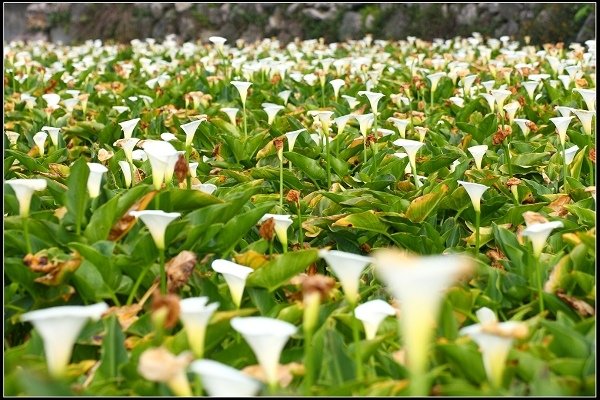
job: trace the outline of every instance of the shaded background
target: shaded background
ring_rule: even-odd
[[[161,39],[168,34],[176,34],[181,40],[206,39],[213,35],[224,36],[231,42],[239,38],[252,41],[265,37],[275,37],[285,44],[297,37],[304,39],[324,37],[328,42],[362,38],[367,33],[372,33],[375,38],[388,39],[404,39],[410,34],[424,39],[449,38],[459,35],[465,36],[475,31],[491,37],[508,35],[518,40],[530,35],[533,44],[562,41],[568,43],[575,41],[582,43],[586,40],[595,38],[595,3],[469,3],[458,4],[440,3],[403,3],[389,4],[367,3],[231,3],[227,4],[213,3],[132,3],[128,4],[68,3],[4,3],[4,41],[42,39],[67,43],[75,43],[88,39],[98,39],[128,42],[132,39],[151,37]]]

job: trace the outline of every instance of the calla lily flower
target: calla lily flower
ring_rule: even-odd
[[[239,110],[238,108],[221,108],[220,111],[224,112],[228,117],[232,125],[236,126],[236,117]]]
[[[59,103],[61,99],[59,95],[54,93],[48,93],[50,94],[46,94],[42,95],[42,97],[46,102],[49,109],[50,107],[53,111],[59,108]]]
[[[213,43],[218,50],[222,52],[223,51],[223,47],[227,39],[219,36],[211,36],[210,38],[209,36],[209,41]]]
[[[251,82],[241,81],[231,81],[231,84],[235,86],[239,93],[243,105],[245,106],[248,91],[249,87],[253,84]]]
[[[268,103],[263,103],[262,105],[264,110],[267,115],[268,118],[267,123],[268,125],[272,125],[278,112],[285,108],[284,107],[280,105]]]
[[[519,102],[514,101],[507,104],[503,107],[503,110],[507,112],[508,118],[508,123],[511,124],[514,120],[516,113],[520,107],[520,106]]]
[[[47,185],[47,181],[44,179],[12,179],[5,182],[10,185],[14,192],[19,202],[19,215],[22,217],[28,217],[30,209],[31,199],[34,191],[40,191],[46,189]]]
[[[165,234],[167,227],[170,223],[181,215],[179,212],[172,212],[168,213],[161,210],[144,210],[142,211],[132,211],[128,214],[138,219],[141,219],[147,227],[158,249],[163,251],[165,248]]]
[[[535,92],[539,85],[539,81],[527,81],[522,83],[522,86],[525,88],[526,92],[531,100],[535,99],[534,98]]]
[[[189,369],[201,377],[203,385],[209,396],[216,397],[248,397],[255,396],[261,388],[262,384],[258,381],[248,376],[242,372],[227,365],[213,360],[201,359],[191,363]]]
[[[424,142],[425,136],[428,130],[428,128],[422,127],[419,126],[414,128],[417,132],[419,135],[419,140],[420,142]]]
[[[579,119],[586,134],[591,135],[592,133],[592,120],[595,114],[595,111],[582,110],[576,109],[572,109],[573,112],[577,117]]]
[[[126,157],[126,158],[129,163],[133,163],[133,154],[136,144],[141,140],[137,138],[129,138],[127,139],[120,139],[113,143],[113,145],[122,147]]]
[[[340,97],[344,98],[347,102],[350,109],[354,109],[360,102],[354,97],[346,95],[343,95]]]
[[[18,132],[10,131],[4,131],[4,132],[8,139],[11,146],[15,146],[17,142],[20,135]]]
[[[197,162],[193,162],[188,164],[189,173],[192,178],[196,178],[197,176],[197,168],[199,165],[199,163]]]
[[[71,99],[67,99],[63,100],[63,103],[67,112],[70,113],[72,113],[74,109],[74,108],[79,102],[79,98],[69,98]]]
[[[275,224],[275,232],[279,241],[282,245],[283,248],[287,249],[288,240],[287,235],[287,231],[289,227],[293,222],[290,215],[270,214],[266,214],[258,221],[261,223],[273,217]]]
[[[514,338],[524,338],[527,334],[527,327],[523,322],[511,321],[499,323],[493,311],[484,307],[475,313],[481,323],[472,325],[462,328],[458,334],[468,336],[477,343],[482,354],[484,366],[489,381],[496,387],[500,387],[502,383],[502,378],[504,371],[507,357]]]
[[[496,103],[498,112],[502,112],[504,104],[504,102],[512,93],[511,91],[504,89],[495,89],[490,91],[490,94],[494,97],[495,103]]]
[[[568,90],[572,81],[572,80],[571,76],[567,75],[559,75],[558,78],[561,82],[562,83],[564,88]]]
[[[214,271],[222,274],[229,288],[234,304],[239,308],[245,286],[246,279],[253,269],[245,266],[240,265],[230,261],[222,259],[217,259],[212,262],[211,266]]]
[[[372,112],[375,116],[377,113],[377,109],[379,100],[385,96],[384,94],[375,92],[367,91],[360,91],[359,90],[358,95],[366,96],[371,106]]]
[[[530,131],[528,124],[532,122],[527,119],[521,119],[515,118],[514,121],[519,127],[523,133],[524,136],[527,137]]]
[[[125,181],[125,186],[126,188],[130,188],[132,183],[132,171],[130,165],[127,161],[122,160],[118,162],[118,163],[123,173]]]
[[[490,112],[494,112],[495,99],[494,96],[488,93],[481,93],[480,95],[485,99],[490,109]]]
[[[99,196],[102,178],[104,173],[105,173],[109,170],[104,165],[97,163],[91,163],[87,163],[90,171],[88,176],[87,185],[88,192],[91,199],[93,199]]]
[[[393,307],[385,301],[378,299],[375,300],[372,300],[357,306],[354,312],[356,318],[362,321],[364,326],[366,338],[368,340],[374,339],[380,324],[388,316],[396,315]]]
[[[284,105],[287,105],[289,98],[291,94],[291,90],[285,90],[278,93],[278,97],[282,99],[284,101]]]
[[[564,147],[566,140],[566,132],[573,116],[569,116],[571,117],[560,117],[550,118],[550,121],[555,125],[557,134],[559,135],[560,142]]]
[[[49,373],[55,377],[60,377],[66,372],[66,368],[71,357],[73,347],[83,327],[89,319],[98,320],[101,316],[108,308],[107,303],[98,303],[90,306],[62,306],[54,307],[32,311],[21,315],[21,320],[25,322],[31,322],[34,327],[41,337],[44,343],[44,349]]]
[[[417,141],[405,139],[398,139],[392,143],[397,146],[403,147],[408,155],[412,171],[416,176],[416,156],[418,151],[424,144],[424,143]],[[416,182],[420,182],[417,179]],[[418,187],[421,184],[417,184]]]
[[[475,162],[477,169],[481,170],[482,168],[482,160],[484,156],[488,149],[488,145],[480,145],[476,146],[473,146],[468,148],[468,150],[472,155],[475,161]]]
[[[293,151],[294,146],[296,141],[299,134],[307,130],[304,128],[301,129],[289,132],[288,131],[285,135],[288,141],[288,148],[290,152]]]
[[[358,115],[358,114],[354,116],[358,123],[359,123],[359,127],[361,134],[365,137],[367,137],[369,128],[370,128],[374,121],[374,117],[373,113],[370,113],[366,114],[362,114]]]
[[[569,117],[573,111],[574,109],[570,107],[562,106],[556,106],[555,109],[558,113],[559,116],[564,117]]]
[[[60,128],[45,126],[43,126],[40,130],[48,132],[49,135],[53,145],[58,146]]]
[[[160,136],[162,140],[167,142],[175,140],[177,140],[177,137],[173,134],[169,132],[165,132],[160,134]]]
[[[466,96],[470,96],[472,86],[475,81],[477,77],[477,75],[473,74],[465,76],[461,79],[463,89]]]
[[[189,344],[195,356],[200,358],[203,356],[205,335],[208,323],[213,314],[219,306],[219,302],[208,304],[210,298],[206,297],[194,297],[184,299],[179,302],[180,308],[180,317],[185,329]]]
[[[163,181],[166,177],[171,163],[174,168],[173,158],[178,154],[174,147],[169,143],[164,141],[150,140],[146,140],[143,144],[143,149],[147,155],[151,165],[152,171],[154,189],[160,190]]]
[[[412,378],[413,395],[424,395],[428,392],[425,381],[429,344],[435,328],[438,313],[444,292],[462,275],[470,271],[473,265],[472,261],[467,257],[458,255],[410,256],[397,249],[383,249],[375,252],[375,270],[393,296],[398,299],[401,307],[401,312],[399,320]]]
[[[397,152],[393,154],[396,157],[401,159],[409,157],[408,156],[408,154],[403,152]],[[412,172],[410,163],[408,163],[405,168],[405,174],[408,174]]]
[[[462,181],[457,182],[464,187],[468,194],[472,202],[475,211],[479,213],[481,209],[480,207],[482,194],[490,187],[480,184]]]
[[[209,183],[201,183],[203,184],[192,185],[192,189],[200,191],[210,195],[216,191],[217,187],[216,185]]]
[[[573,160],[579,148],[577,145],[575,145],[565,150],[565,161],[566,165],[569,165]]]
[[[391,117],[387,119],[390,122],[397,128],[401,138],[405,138],[406,134],[406,130],[407,126],[411,123],[410,119],[402,119]]]
[[[131,109],[128,108],[130,107],[124,106],[113,106],[112,109],[113,109],[119,114],[121,114]]]
[[[337,135],[339,135],[343,133],[344,129],[348,122],[353,116],[351,114],[347,114],[336,118],[335,117],[334,122],[337,126]]]
[[[595,111],[596,95],[596,90],[594,89],[585,89],[575,88],[577,89],[573,89],[573,91],[579,93],[582,97],[589,111]]]
[[[324,258],[328,265],[333,271],[340,281],[347,299],[349,303],[356,304],[359,299],[359,289],[360,277],[364,269],[372,262],[372,258],[346,252],[334,250],[319,250],[319,257]]]
[[[439,82],[442,77],[446,76],[446,72],[439,72],[431,74],[430,74],[426,76],[429,81],[430,81],[431,85],[431,92],[433,92],[434,93],[437,87]]]
[[[177,396],[193,396],[186,373],[186,369],[192,358],[190,352],[185,352],[176,356],[163,347],[146,349],[141,355],[138,364],[138,373],[144,378],[150,381],[166,383],[171,391]]]
[[[206,121],[206,116],[201,118],[182,125],[180,126],[183,131],[185,132],[186,136],[185,146],[188,147],[191,145],[196,131],[198,127],[202,122]]]
[[[337,102],[340,88],[345,85],[345,81],[341,79],[335,79],[329,82],[332,87],[333,87],[334,93],[334,97]]]
[[[264,372],[270,385],[275,386],[278,380],[277,373],[280,355],[286,343],[289,339],[291,335],[295,334],[297,330],[295,326],[287,322],[265,317],[236,317],[231,320],[231,326],[244,337],[252,349]]]
[[[41,132],[37,132],[33,137],[33,140],[35,144],[38,148],[40,156],[43,157],[45,153],[45,142],[49,134],[43,131],[39,131]]]
[[[526,229],[522,233],[522,235],[528,237],[532,243],[534,254],[537,258],[540,256],[547,240],[552,231],[552,230],[563,227],[563,223],[560,221],[551,221],[553,222],[539,223],[528,225]]]
[[[121,122],[118,124],[120,125],[124,135],[124,138],[127,139],[132,137],[133,130],[134,130],[137,124],[140,120],[140,118],[135,118],[137,119],[133,119]]]

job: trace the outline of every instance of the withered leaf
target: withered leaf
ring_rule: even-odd
[[[571,199],[569,195],[561,195],[558,197],[547,206],[554,211],[548,215],[550,216],[565,217],[569,212],[564,206],[570,203]]]
[[[52,248],[48,250],[43,250],[35,254],[28,254],[24,257],[23,261],[26,266],[30,268],[33,272],[47,274],[37,278],[33,281],[49,286],[57,286],[63,283],[69,275],[79,267],[81,263],[80,255],[76,252],[68,256],[60,254],[53,254]]]
[[[152,191],[144,196],[130,207],[120,219],[114,224],[109,233],[108,240],[113,241],[117,241],[121,238],[132,228],[135,223],[135,217],[131,216],[130,213],[132,211],[139,211],[145,209],[156,194],[156,191]]]
[[[171,294],[185,285],[189,279],[192,273],[197,260],[197,255],[193,252],[184,250],[175,257],[168,261],[166,265],[166,270],[168,282],[168,290]]]
[[[561,289],[556,292],[557,297],[558,297],[576,311],[580,315],[583,317],[591,316],[595,315],[595,309],[590,305],[584,301],[576,298],[572,296],[565,294]]]
[[[119,322],[123,330],[125,330],[138,320],[137,314],[142,310],[141,305],[136,303],[128,306],[117,307],[115,306],[111,307],[106,311],[104,315],[116,315]]]
[[[269,261],[267,257],[263,254],[257,252],[253,250],[252,250],[236,255],[234,257],[236,263],[249,267],[255,270],[261,267]]]

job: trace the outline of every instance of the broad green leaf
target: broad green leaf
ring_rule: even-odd
[[[318,260],[319,257],[317,249],[309,249],[275,255],[273,260],[251,273],[248,278],[246,283],[248,287],[257,286],[265,288],[272,292],[284,284],[293,277],[305,271],[308,266]]]
[[[438,186],[430,193],[419,197],[412,201],[405,214],[407,218],[413,222],[423,222],[430,214],[436,210],[437,206],[444,196],[448,191],[448,186],[444,184]]]

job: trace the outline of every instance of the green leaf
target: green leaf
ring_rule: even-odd
[[[273,260],[251,273],[246,282],[247,286],[257,286],[265,288],[271,292],[278,288],[296,275],[304,271],[309,265],[318,260],[319,257],[317,248],[316,249],[304,250],[275,255]]]
[[[159,195],[161,198],[161,204],[165,204],[167,197],[170,201],[168,210],[166,209],[163,211],[172,212],[170,211],[178,212],[194,210],[210,205],[215,204],[223,203],[223,201],[213,196],[198,190],[173,188],[166,191],[162,191]]]
[[[67,213],[63,219],[63,222],[67,220],[77,223],[77,221],[82,222],[85,215],[85,212],[88,199],[87,185],[87,181],[89,173],[89,168],[84,158],[80,158],[70,167],[70,174],[67,180],[67,185],[68,189],[65,195],[65,205],[67,209]]]
[[[217,249],[227,254],[234,248],[242,237],[247,234],[250,229],[255,226],[262,216],[276,204],[272,202],[259,204],[254,209],[238,215],[227,222],[224,226],[221,232],[216,238],[217,244]]]
[[[327,178],[325,170],[321,164],[316,160],[297,153],[291,152],[284,152],[284,156],[293,163],[294,166],[304,172],[306,175],[315,180],[326,180]]]
[[[31,172],[48,172],[48,169],[42,164],[36,160],[21,152],[9,149],[6,149],[5,152],[11,155],[15,158],[24,166]]]
[[[432,192],[414,199],[409,206],[405,214],[406,217],[413,222],[423,222],[431,213],[435,211],[439,203],[448,191],[448,186],[444,184],[437,186]]]
[[[374,211],[366,211],[361,213],[346,215],[348,216],[338,219],[334,224],[333,222],[332,227],[338,227],[359,229],[381,233],[387,233],[388,227],[379,217]]]
[[[119,367],[128,361],[128,357],[127,352],[124,346],[125,336],[122,331],[116,315],[112,315],[105,319],[104,323],[106,331],[103,338],[100,360],[100,365],[96,373],[95,381],[109,380],[111,381],[120,376]]]

